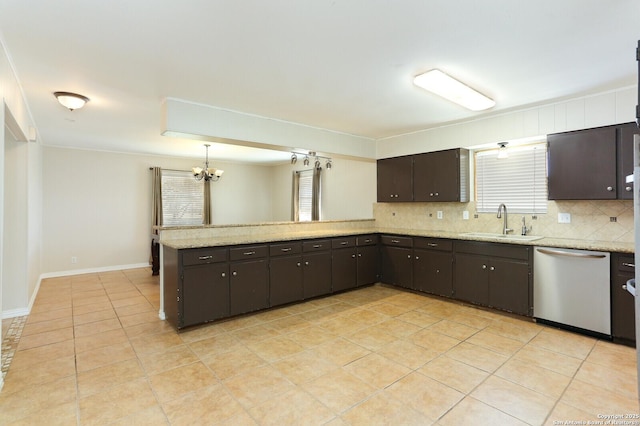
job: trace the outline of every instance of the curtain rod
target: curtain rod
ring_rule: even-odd
[[[161,170],[173,171],[180,172],[192,172],[189,170],[181,170],[173,169],[161,168]],[[154,167],[149,167],[150,172],[151,171],[154,170]]]

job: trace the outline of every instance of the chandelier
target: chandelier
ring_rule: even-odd
[[[224,172],[225,171],[213,168],[209,168],[208,151],[210,144],[205,144],[206,149],[206,153],[205,168],[197,167],[192,168],[193,176],[194,174],[195,179],[199,181],[204,179],[206,181],[218,181],[221,177]]]

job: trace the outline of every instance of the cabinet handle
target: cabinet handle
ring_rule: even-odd
[[[305,266],[308,266],[309,264],[309,262],[307,261],[305,261]]]
[[[411,255],[408,255],[407,258],[410,259],[411,259]]]
[[[615,189],[611,186],[609,186],[605,189],[607,189],[607,191],[611,192]]]
[[[364,241],[365,243],[369,243],[373,241],[370,239],[365,239]]]
[[[222,274],[221,272],[221,277],[224,277],[222,278],[226,277],[226,273],[224,271]]]
[[[438,244],[436,243],[428,243],[427,245],[430,247],[438,247]]]
[[[419,260],[419,256],[416,256],[415,259],[418,260]]]
[[[438,269],[436,269],[436,273],[439,274],[440,272],[440,270]]]
[[[483,263],[482,268],[484,270],[488,269],[487,268],[487,265],[484,265]]]
[[[496,270],[495,269],[495,267],[491,266],[490,269],[492,271]]]
[[[629,186],[625,186],[624,189],[625,191],[630,192],[634,189]]]
[[[301,263],[299,262],[297,262],[297,267],[300,267],[301,265]]]
[[[237,271],[233,271],[232,274],[233,276],[237,276]]]
[[[313,248],[317,248],[315,249],[320,248],[323,246],[319,244],[315,244],[314,246],[313,244]]]
[[[286,248],[282,248],[281,251],[284,252],[288,252],[292,250],[292,248],[290,247]]]
[[[343,245],[347,245],[349,243],[346,241],[344,241],[339,244]]]
[[[352,258],[354,258],[355,260],[356,256],[355,254],[354,254],[352,254]]]
[[[254,251],[247,251],[249,252],[245,252],[242,254],[248,256],[253,255],[257,253]]]
[[[362,257],[362,254],[360,253],[359,252],[358,257]]]
[[[635,264],[633,263],[624,262],[623,261],[622,266],[628,267],[635,268]]]
[[[212,254],[207,256],[199,256],[199,260],[209,260],[213,258]]]
[[[435,196],[439,196],[439,193],[437,192],[436,191]]]
[[[396,244],[400,243],[400,241],[398,240],[393,239],[392,238],[391,243]]]

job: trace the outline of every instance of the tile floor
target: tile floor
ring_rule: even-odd
[[[93,424],[152,425],[356,424],[475,425],[550,425],[557,421],[598,421],[598,415],[638,413],[635,350],[540,325],[510,316],[378,285],[177,333],[157,317],[159,298],[157,281],[146,268],[44,280],[24,329],[0,396],[0,424],[89,425]]]

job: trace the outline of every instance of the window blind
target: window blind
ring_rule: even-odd
[[[547,212],[547,191],[546,142],[533,145],[509,148],[508,158],[497,159],[498,150],[492,150],[477,152],[475,156],[476,192],[476,207],[478,212],[497,212],[499,204],[504,203],[507,207],[509,212],[534,214]]]
[[[202,225],[203,221],[204,191],[203,183],[195,180],[190,172],[182,171],[166,170],[162,169],[162,192],[163,226],[185,226]]]
[[[298,200],[299,210],[299,221],[312,221],[313,181],[313,170],[299,171],[300,180],[299,181],[299,196]]]

